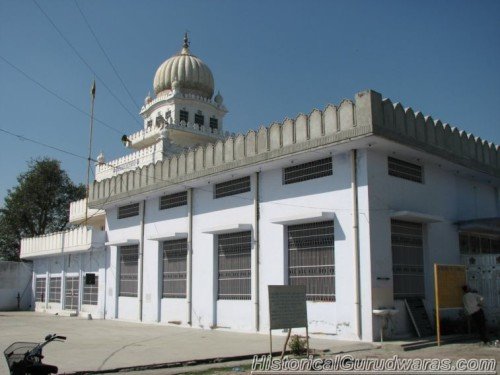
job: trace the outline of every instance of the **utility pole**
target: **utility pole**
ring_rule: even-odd
[[[89,191],[90,165],[92,154],[92,143],[93,127],[94,109],[94,105],[96,89],[95,79],[94,78],[91,90],[91,108],[90,125],[89,148],[87,163],[86,189],[85,215],[84,225],[87,226],[88,216],[88,207]]]

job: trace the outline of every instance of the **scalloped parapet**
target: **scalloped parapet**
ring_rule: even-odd
[[[128,170],[119,175],[94,182],[90,190],[89,205],[95,208],[137,194],[150,192],[213,174],[277,159],[287,155],[323,147],[375,134],[443,157],[466,166],[486,172],[500,177],[500,165],[498,147],[493,144],[472,137],[465,137],[454,128],[432,119],[399,104],[394,105],[375,91],[369,90],[355,94],[355,100],[343,100],[339,106],[329,105],[322,111],[315,109],[308,115],[300,114],[294,119],[286,119],[281,123],[274,123],[267,127],[262,126],[256,131],[250,131],[244,135],[230,136],[213,144],[208,144]]]
[[[499,146],[468,133],[458,130],[457,128],[428,116],[424,117],[421,112],[415,112],[411,107],[405,108],[399,103],[393,104],[390,99],[382,99],[378,97],[374,103],[373,116],[381,119],[381,121],[373,124],[373,133],[436,155],[467,167],[475,169],[500,178],[500,157]]]

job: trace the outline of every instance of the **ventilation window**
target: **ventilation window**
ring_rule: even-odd
[[[218,119],[216,118],[210,118],[210,127],[212,130],[213,132],[216,129],[218,129]]]
[[[288,259],[289,285],[306,285],[306,299],[309,301],[335,301],[335,272],[334,249],[334,225],[333,221],[328,221],[324,222],[312,223],[287,226],[288,244]]]
[[[197,124],[201,126],[202,125],[204,125],[204,116],[200,114],[195,114],[195,124]]]
[[[188,121],[188,111],[182,110],[180,110],[179,114],[180,122],[184,121],[185,122],[187,123]]]
[[[224,197],[238,194],[251,191],[250,180],[250,176],[245,177],[221,183],[215,185],[215,192],[214,196],[216,199]]]
[[[122,206],[118,208],[118,219],[128,218],[129,217],[138,216],[139,214],[139,203],[134,203],[136,204],[125,205],[127,206]]]
[[[217,296],[219,300],[251,300],[251,231],[223,234],[217,236],[218,250],[218,292]]]
[[[331,157],[322,159],[289,167],[283,169],[283,184],[290,184],[332,175],[332,158]]]
[[[421,183],[423,182],[422,166],[411,163],[405,161],[390,157],[388,157],[388,174],[396,177]]]
[[[168,209],[176,207],[181,206],[187,205],[187,192],[181,192],[179,193],[163,196],[160,199],[160,210]]]

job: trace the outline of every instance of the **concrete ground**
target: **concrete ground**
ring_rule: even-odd
[[[58,366],[60,372],[92,371],[153,364],[265,353],[269,351],[269,336],[265,334],[237,333],[218,330],[205,330],[155,324],[145,324],[106,320],[88,320],[71,317],[56,316],[32,312],[0,312],[0,348],[2,352],[15,341],[40,342],[49,333],[55,333],[68,337],[65,343],[53,342],[44,348],[45,362]],[[320,349],[330,349],[334,346],[359,350],[372,348],[373,344],[329,340],[311,339],[311,348]],[[273,350],[281,350],[284,342],[284,336],[273,335]],[[0,374],[8,374],[7,363],[3,359],[0,363]]]

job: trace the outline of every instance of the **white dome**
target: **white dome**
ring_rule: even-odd
[[[163,91],[172,90],[172,82],[178,81],[178,88],[183,92],[196,94],[206,98],[211,99],[214,92],[214,81],[212,73],[206,64],[201,60],[195,56],[190,54],[189,47],[189,41],[185,35],[183,49],[179,54],[172,57],[167,60],[158,68],[154,78],[154,90],[156,95]]]

